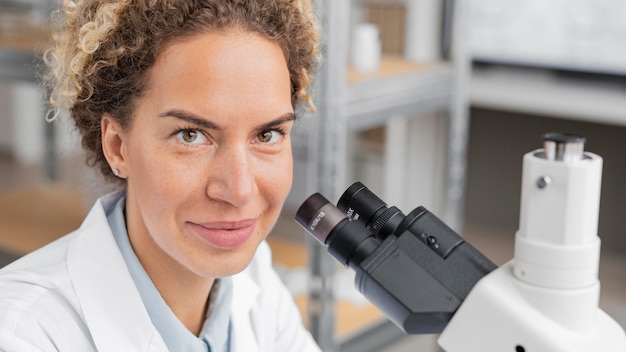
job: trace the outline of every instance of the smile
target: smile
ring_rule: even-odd
[[[232,249],[240,246],[248,240],[252,235],[256,227],[256,219],[234,222],[223,222],[201,223],[195,223],[189,222],[188,224],[192,231],[201,238],[216,248],[227,249]]]

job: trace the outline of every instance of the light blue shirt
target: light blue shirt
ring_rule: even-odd
[[[200,335],[196,336],[187,329],[175,315],[166,303],[148,276],[133,250],[128,237],[124,214],[125,197],[121,196],[111,213],[107,215],[107,219],[127,266],[153,324],[159,332],[170,351],[226,352],[230,351],[230,307],[232,292],[232,280],[228,278],[221,278],[217,293],[217,296],[203,325]]]

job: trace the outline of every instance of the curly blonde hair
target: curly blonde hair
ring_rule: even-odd
[[[154,64],[163,46],[174,39],[210,31],[236,29],[254,32],[277,43],[286,57],[292,88],[291,98],[294,109],[305,102],[314,111],[310,93],[312,76],[318,63],[318,35],[315,18],[309,0],[64,0],[62,6],[52,17],[54,23],[53,43],[43,57],[49,70],[43,80],[50,94],[48,120],[54,121],[62,111],[68,110],[82,136],[82,143],[88,154],[88,164],[99,167],[105,177],[114,178],[102,151],[100,125],[103,114],[108,113],[120,123],[123,128],[130,126],[137,99],[141,97],[147,85],[147,72]]]

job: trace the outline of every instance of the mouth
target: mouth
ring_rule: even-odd
[[[201,238],[213,246],[222,249],[233,249],[239,247],[249,239],[253,234],[256,227],[257,219],[242,220],[244,221],[228,222],[194,223],[190,222],[187,223],[193,232]]]

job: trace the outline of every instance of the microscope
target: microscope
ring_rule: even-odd
[[[348,187],[335,206],[319,193],[311,195],[296,212],[296,220],[305,230],[319,241],[337,261],[355,271],[355,287],[388,318],[407,334],[439,334],[438,343],[446,352],[587,352],[591,351],[626,352],[626,336],[622,327],[599,308],[600,286],[598,276],[600,241],[597,232],[602,166],[602,157],[584,150],[585,139],[580,136],[562,133],[550,133],[543,136],[543,148],[524,155],[519,229],[516,234],[514,259],[498,267],[428,210],[420,206],[405,215],[395,206],[390,207],[362,184],[358,182]]]

